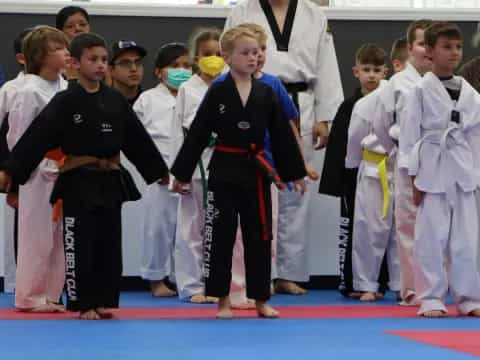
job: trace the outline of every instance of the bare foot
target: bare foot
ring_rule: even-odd
[[[233,318],[233,314],[231,308],[230,300],[229,296],[225,296],[227,297],[221,297],[219,298],[217,314],[217,318],[222,319],[229,319]]]
[[[276,318],[279,316],[279,312],[269,305],[264,301],[260,301],[256,300],[255,304],[257,311],[259,317],[268,318]]]
[[[94,310],[92,309],[86,311],[80,312],[79,318],[83,320],[101,320],[101,316]]]
[[[307,291],[294,282],[288,280],[278,279],[276,283],[275,288],[276,293],[290,294],[293,295],[302,295],[306,294]]]
[[[195,294],[190,297],[190,302],[193,303],[200,304],[207,303],[207,299],[205,295],[201,294]]]
[[[380,292],[376,292],[375,294],[375,298],[378,300],[380,300],[384,299],[385,295],[384,293]]]
[[[24,312],[37,313],[58,313],[65,312],[65,310],[63,306],[56,305],[54,304],[48,303],[32,308],[24,309],[20,309],[18,310]]]
[[[47,301],[47,304],[51,305],[57,309],[59,313],[60,312],[66,312],[65,306],[62,304],[55,302],[51,301]]]
[[[370,302],[375,301],[377,300],[376,293],[372,292],[366,292],[360,297],[360,301]]]
[[[114,316],[112,312],[112,309],[101,307],[99,308],[97,308],[96,311],[101,318],[104,319],[112,319]]]
[[[478,309],[475,309],[469,312],[468,315],[469,316],[476,317],[480,317],[480,308],[476,308]]]
[[[218,297],[206,296],[206,302],[209,303],[215,303],[215,304],[219,302],[219,298]]]
[[[421,316],[429,318],[439,318],[446,317],[447,315],[445,311],[441,310],[430,310],[432,311],[427,311],[421,314]]]
[[[153,296],[156,297],[172,297],[176,295],[175,291],[168,288],[163,280],[159,280],[161,281],[151,281],[150,286],[151,284],[151,291]]]
[[[348,296],[349,298],[360,299],[360,298],[363,294],[362,292],[358,292],[354,291],[355,292],[348,293]]]
[[[246,301],[240,302],[233,302],[231,306],[233,307],[231,308],[242,310],[255,309],[255,302],[251,299],[246,299]]]

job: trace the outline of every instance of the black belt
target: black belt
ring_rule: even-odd
[[[308,91],[309,87],[309,86],[306,82],[288,83],[282,82],[284,86],[288,93],[292,96],[292,100],[297,109],[300,115],[300,110],[299,103],[298,93]],[[300,131],[300,117],[299,115],[299,119],[296,121],[296,125],[299,131]]]

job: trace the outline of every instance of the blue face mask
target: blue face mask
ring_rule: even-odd
[[[167,78],[166,82],[165,82],[167,86],[173,89],[178,90],[181,85],[182,84],[191,78],[192,74],[192,71],[188,69],[180,68],[176,68],[172,69],[168,69],[167,72]]]

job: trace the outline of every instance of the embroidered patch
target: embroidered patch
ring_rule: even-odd
[[[220,114],[224,114],[225,112],[226,106],[223,104],[219,104],[219,112]]]
[[[74,124],[78,124],[83,122],[83,118],[81,114],[74,114],[73,116],[73,120]]]
[[[245,121],[242,121],[237,124],[237,125],[239,129],[244,130],[248,130],[250,127],[250,123]]]

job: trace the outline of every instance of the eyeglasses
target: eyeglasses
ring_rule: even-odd
[[[133,60],[127,59],[120,60],[114,63],[114,65],[119,66],[126,69],[131,69],[133,65],[136,68],[138,68],[143,66],[143,59],[139,59],[141,58]]]

